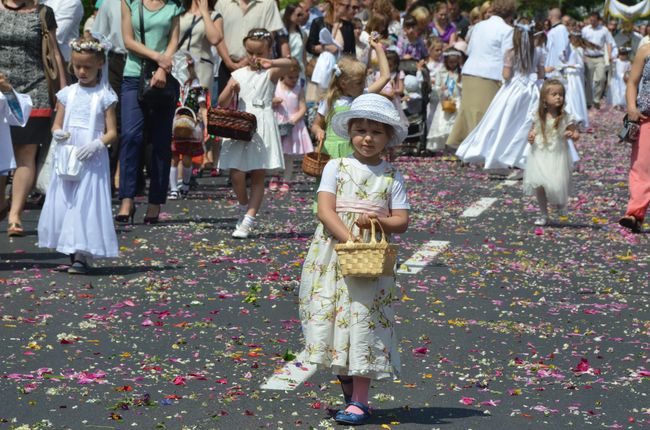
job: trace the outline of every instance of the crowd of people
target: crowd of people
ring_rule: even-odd
[[[367,420],[369,380],[394,376],[399,370],[391,305],[395,277],[351,278],[340,276],[335,245],[377,222],[387,234],[406,231],[409,211],[405,180],[396,167],[381,158],[405,141],[412,119],[423,113],[428,153],[479,164],[494,174],[523,172],[523,192],[536,197],[540,209],[535,225],[547,225],[550,205],[561,217],[567,214],[573,166],[579,158],[574,143],[582,133],[590,133],[589,112],[607,104],[626,112],[628,120],[639,125],[639,138],[633,141],[629,205],[620,225],[640,232],[650,199],[650,47],[646,24],[626,33],[618,33],[616,20],[605,23],[596,12],[581,21],[552,8],[543,21],[520,15],[513,0],[491,0],[469,11],[461,11],[457,0],[441,2],[408,1],[402,12],[389,0],[302,0],[280,9],[274,0],[99,0],[80,37],[78,33],[84,11],[79,0],[52,0],[41,6],[34,0],[3,0],[0,9],[0,116],[0,218],[8,217],[8,236],[23,237],[22,213],[35,184],[45,197],[38,225],[38,244],[70,256],[69,274],[87,273],[92,259],[118,257],[118,242],[113,223],[133,223],[136,212],[135,196],[148,190],[144,223],[157,224],[163,203],[189,194],[196,176],[205,172],[215,176],[227,171],[240,212],[231,236],[244,239],[251,235],[267,189],[290,193],[294,163],[315,149],[331,158],[317,181],[314,211],[320,222],[302,272],[300,304],[308,360],[331,370],[339,377],[346,405],[335,417],[340,423],[359,424]],[[257,125],[251,135],[226,135],[211,125],[218,106],[253,114]],[[11,174],[11,203],[5,200],[5,187]],[[121,202],[114,213],[111,200],[116,194]]]

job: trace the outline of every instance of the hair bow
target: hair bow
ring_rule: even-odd
[[[333,68],[335,77],[339,77],[342,73],[342,70],[340,68],[338,64],[335,64]]]

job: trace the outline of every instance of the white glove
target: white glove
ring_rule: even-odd
[[[53,132],[52,135],[55,141],[60,144],[66,141],[70,138],[70,133],[66,132],[62,129],[58,129]]]
[[[81,161],[88,159],[95,155],[97,153],[106,148],[103,142],[99,139],[96,139],[82,146],[77,150],[77,159]]]

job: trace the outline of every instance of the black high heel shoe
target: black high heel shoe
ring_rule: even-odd
[[[158,211],[158,213],[154,216],[145,216],[142,223],[151,225],[160,223],[159,222],[160,210],[161,210],[159,206]]]
[[[131,209],[128,215],[120,214],[116,215],[114,219],[117,223],[134,225],[134,217],[136,210],[136,208],[135,203],[131,208]]]

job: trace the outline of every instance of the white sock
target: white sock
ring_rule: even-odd
[[[169,184],[171,192],[172,191],[178,191],[177,176],[178,178],[178,167],[173,165],[170,169],[170,179]]]
[[[248,204],[239,204],[239,213],[243,213],[247,212],[248,208]]]
[[[242,222],[242,226],[252,227],[254,225],[255,221],[255,217],[247,214]]]

